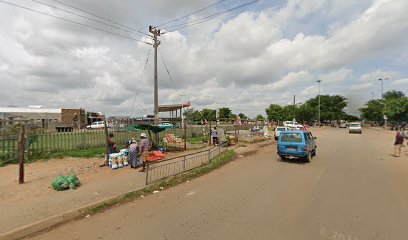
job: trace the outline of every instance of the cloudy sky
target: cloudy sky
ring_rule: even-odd
[[[384,84],[384,90],[398,89],[408,94],[408,0],[402,0],[263,0],[217,17],[203,23],[174,31],[170,26],[190,22],[247,3],[251,0],[226,0],[205,10],[160,27],[166,32],[161,37],[160,51],[174,82],[173,86],[159,54],[159,104],[180,103],[179,94],[184,95],[184,101],[191,101],[195,109],[229,106],[236,113],[242,112],[250,116],[264,113],[264,109],[271,103],[286,105],[292,101],[294,93],[299,103],[318,94],[317,79],[323,79],[322,94],[340,94],[349,98],[351,113],[372,96],[379,99],[381,86],[378,78],[389,78]],[[38,105],[51,108],[75,108],[82,107],[88,110],[105,112],[109,115],[126,115],[139,116],[153,111],[153,50],[144,73],[143,71],[148,54],[152,47],[144,43],[114,35],[3,3],[8,2],[136,39],[151,42],[148,38],[135,34],[126,26],[147,33],[146,25],[158,25],[182,17],[219,1],[216,0],[154,0],[150,1],[134,0],[5,0],[0,2],[0,94],[0,107]],[[95,14],[89,15],[61,4],[68,3],[77,8]],[[93,15],[100,16],[121,24],[121,26],[106,21]],[[60,10],[64,9],[87,18],[83,18]]]

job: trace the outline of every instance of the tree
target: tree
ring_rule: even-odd
[[[315,114],[317,113],[316,109],[306,104],[303,104],[299,106],[296,113],[296,120],[303,123],[306,122],[311,122],[315,119],[317,115]]]
[[[228,119],[229,119],[232,112],[229,108],[225,107],[221,108],[219,110],[219,118]]]
[[[340,120],[344,118],[345,114],[344,109],[347,105],[347,101],[345,97],[338,95],[332,95],[334,96],[326,95],[321,95],[320,98],[321,120]],[[316,113],[316,117],[317,116],[318,104],[318,97],[316,97],[311,99],[307,100],[305,104],[315,109]]]
[[[394,99],[404,98],[405,96],[405,94],[404,93],[400,91],[392,90],[393,91],[388,91],[382,95],[385,100]]]
[[[382,122],[383,120],[384,102],[381,100],[369,100],[365,105],[365,107],[359,109],[362,118],[367,120],[370,121]]]
[[[216,110],[204,108],[201,112],[202,119],[206,119],[208,121],[212,121],[216,120]]]
[[[243,113],[239,113],[238,116],[242,119],[244,120],[247,119],[249,118],[244,114]]]
[[[257,115],[256,120],[259,121],[264,121],[265,119],[262,115],[258,114],[260,115]]]
[[[271,104],[265,111],[268,119],[276,122],[278,121],[282,121],[284,120],[283,115],[283,107],[279,105],[275,104]]]
[[[400,97],[402,98],[398,98],[386,99],[386,107],[385,114],[388,118],[390,120],[399,123],[403,122],[407,122],[408,118],[408,98],[406,97]]]

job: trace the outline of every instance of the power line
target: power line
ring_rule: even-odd
[[[141,75],[139,81],[138,87],[137,87],[134,99],[131,110],[131,114],[129,115],[132,115],[134,111],[136,100],[136,98],[139,92],[141,85],[142,80],[144,77],[144,76],[147,66],[150,56],[151,50],[151,49],[150,47],[148,53],[148,54],[146,59],[144,67]]]
[[[149,35],[135,28],[127,26],[116,21],[109,19],[105,17],[100,16],[89,11],[84,10],[69,4],[56,0],[49,0],[58,3],[65,6],[79,11],[90,15],[104,20],[109,22],[126,28],[140,33],[146,35],[150,36]]]
[[[114,25],[106,23],[102,21],[92,18],[76,13],[59,7],[46,3],[36,0],[30,0],[32,1],[49,7],[65,12],[79,17],[83,18],[99,23],[113,28],[118,29],[131,34],[135,34],[141,36],[150,36],[147,34],[143,33],[139,33],[139,31],[130,31]]]
[[[221,3],[226,1],[228,0],[222,0],[217,2],[213,4],[212,4],[200,9],[188,14],[176,19],[168,21],[164,23],[155,26],[157,27],[161,27],[173,22],[176,22],[191,16],[193,15],[201,12],[208,9]]]
[[[262,0],[254,0],[237,6],[211,15],[198,19],[188,22],[180,24],[172,25],[174,26],[170,26],[167,28],[174,28],[169,31],[170,32],[177,31],[177,30],[192,26],[206,22],[212,19],[227,13],[256,3],[260,2]]]
[[[160,50],[161,49],[158,49],[162,60],[163,64],[164,65],[172,84],[180,100],[181,103],[182,101],[182,100],[178,91],[176,87],[172,77],[166,63],[162,54]]]
[[[40,14],[55,18],[60,20],[83,26],[96,30],[110,34],[121,37],[125,38],[139,42],[146,43],[144,44],[152,45],[151,43],[134,38],[127,36],[123,35],[108,31],[107,30],[95,27],[82,23],[71,20],[61,17],[50,14],[43,12],[30,8],[20,5],[12,3],[6,1],[0,0],[0,3],[2,3],[13,6],[15,7],[24,9],[30,11]]]

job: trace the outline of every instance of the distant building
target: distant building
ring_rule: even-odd
[[[41,128],[46,129],[52,131],[56,130],[59,131],[71,131],[75,129],[82,129],[96,121],[102,121],[105,117],[102,113],[98,112],[88,112],[84,109],[46,109],[39,106],[32,106],[24,108],[16,107],[0,108],[0,119],[2,123],[10,122],[18,120],[23,120],[30,121],[30,124],[34,124]]]
[[[61,109],[47,109],[36,107],[28,107],[24,108],[20,107],[12,107],[8,108],[0,108],[0,119],[4,122],[10,121],[11,122],[17,120],[25,120],[30,121],[34,124],[45,129],[55,128],[56,124],[61,121]]]

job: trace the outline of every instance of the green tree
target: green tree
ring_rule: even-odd
[[[386,107],[385,114],[388,118],[390,120],[396,122],[406,122],[408,119],[408,98],[406,97],[402,97],[400,98],[396,98],[386,99]]]
[[[316,109],[306,104],[303,104],[299,106],[296,113],[296,120],[299,122],[310,122],[316,119],[317,113]]]
[[[240,118],[244,120],[244,119],[248,119],[248,118],[245,114],[241,113],[240,113],[237,115],[241,117]]]
[[[209,109],[206,108],[201,111],[201,115],[202,119],[206,119],[208,121],[212,121],[216,120],[216,110],[210,109]]]
[[[320,98],[321,120],[340,120],[344,118],[345,114],[344,109],[347,105],[347,101],[345,97],[338,95],[321,95]],[[305,104],[315,109],[316,109],[316,114],[317,116],[318,102],[318,97],[316,97],[311,99],[307,100]]]
[[[258,116],[257,114],[256,120],[259,121],[264,121],[265,119],[260,113]]]
[[[219,110],[219,116],[220,118],[229,119],[232,112],[229,108],[225,107],[221,108]]]
[[[369,100],[365,105],[365,107],[359,109],[362,118],[371,121],[375,121],[380,122],[383,120],[384,102],[381,100]]]
[[[387,91],[387,92],[383,94],[383,98],[386,100],[393,99],[397,99],[404,98],[405,96],[405,94],[403,92],[394,90],[390,90],[392,91]]]
[[[279,105],[275,104],[272,104],[266,109],[265,110],[268,120],[271,120],[276,122],[278,121],[282,121],[284,120],[283,115],[283,107]]]

